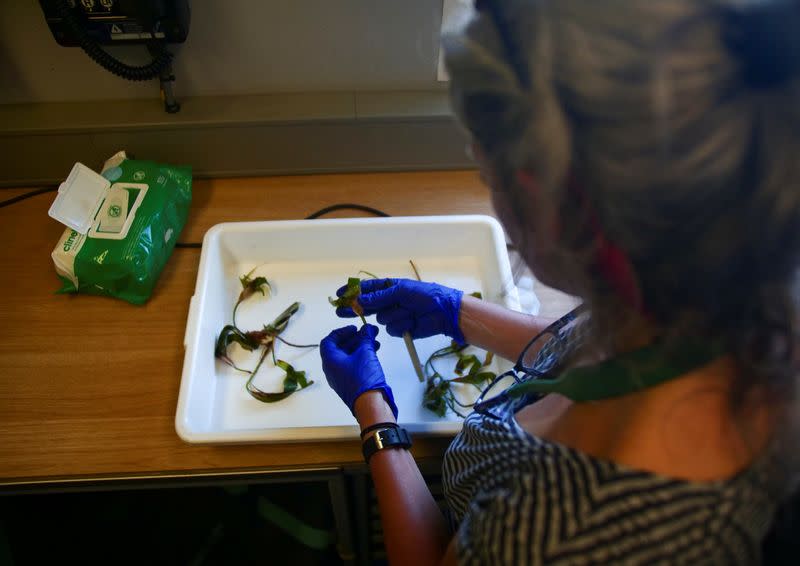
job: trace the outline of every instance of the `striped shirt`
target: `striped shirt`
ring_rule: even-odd
[[[663,563],[754,564],[761,562],[761,543],[774,515],[775,497],[767,456],[754,463],[749,469],[728,480],[702,483],[671,478],[589,456],[571,448],[529,435],[513,417],[522,406],[536,400],[530,397],[508,401],[491,409],[491,414],[471,413],[445,455],[443,467],[444,491],[455,527],[458,564],[659,564]],[[551,362],[551,353],[545,348],[540,355],[543,367]]]

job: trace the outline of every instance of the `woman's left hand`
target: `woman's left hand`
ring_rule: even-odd
[[[332,331],[320,344],[320,352],[322,360],[322,367],[329,384],[353,413],[356,399],[367,391],[381,390],[396,419],[398,413],[391,389],[386,382],[384,373],[376,353],[381,345],[375,339],[378,333],[378,327],[366,323],[359,331],[352,325]]]

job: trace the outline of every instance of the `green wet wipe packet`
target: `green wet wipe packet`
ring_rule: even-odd
[[[83,293],[116,297],[134,304],[143,304],[149,298],[185,224],[191,201],[191,167],[164,165],[149,161],[128,159],[121,152],[108,161],[101,177],[84,166],[80,166],[89,177],[89,191],[76,191],[77,198],[66,204],[68,212],[80,207],[87,229],[82,231],[67,227],[51,255],[58,274],[63,283],[60,293]],[[70,183],[78,163],[66,183]]]

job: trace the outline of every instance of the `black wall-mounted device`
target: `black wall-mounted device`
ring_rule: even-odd
[[[166,48],[167,43],[183,43],[188,35],[190,20],[189,0],[39,0],[49,27],[56,41],[64,47],[80,47],[96,62],[107,70],[125,79],[137,81],[159,78],[166,112],[177,112],[180,108],[172,93],[172,84],[175,80],[172,70],[172,55]],[[123,63],[104,50],[101,45],[145,44],[154,59],[146,65],[134,66]]]

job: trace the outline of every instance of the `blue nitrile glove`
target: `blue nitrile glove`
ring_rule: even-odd
[[[322,360],[322,367],[327,379],[328,383],[345,403],[352,412],[357,398],[366,391],[381,390],[396,419],[398,412],[391,389],[386,382],[384,372],[376,354],[380,345],[375,339],[378,333],[378,327],[366,323],[359,331],[352,325],[334,330],[320,342],[320,353]]]
[[[361,282],[362,294],[358,300],[366,315],[377,314],[377,322],[386,326],[389,335],[399,337],[408,331],[413,338],[424,338],[440,334],[448,336],[463,345],[466,341],[459,327],[459,312],[463,295],[463,291],[432,283],[415,281],[408,279],[368,279]],[[351,317],[356,316],[350,307],[339,307],[336,312],[339,317]],[[346,286],[336,291],[338,296],[344,293]]]

